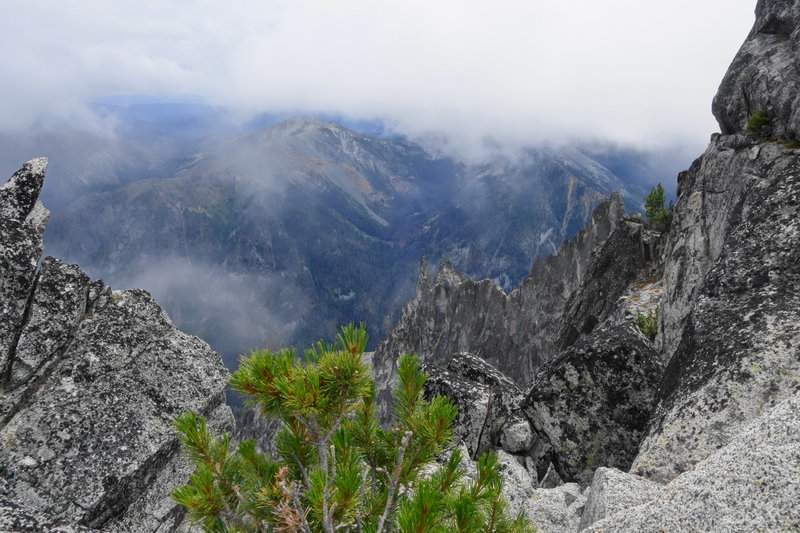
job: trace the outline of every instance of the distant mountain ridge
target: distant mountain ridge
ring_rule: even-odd
[[[645,191],[638,165],[636,175],[618,175],[576,148],[530,148],[514,159],[506,157],[479,164],[466,163],[406,140],[371,137],[319,119],[293,118],[265,129],[199,141],[173,174],[108,185],[79,198],[63,209],[55,210],[47,236],[47,252],[81,264],[92,273],[118,286],[145,286],[162,301],[179,326],[204,338],[229,358],[253,346],[308,342],[325,335],[342,322],[366,320],[374,341],[380,339],[394,321],[402,304],[413,294],[419,261],[424,256],[435,262],[447,260],[466,275],[493,279],[508,291],[529,273],[535,259],[552,253],[585,224],[595,206],[616,189],[629,206],[635,206]]]

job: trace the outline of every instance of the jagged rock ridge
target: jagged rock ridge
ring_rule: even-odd
[[[618,420],[631,407],[642,407],[626,443],[617,436],[600,445],[607,451],[626,455],[619,467],[632,473],[609,474],[607,470],[595,478],[580,527],[598,531],[793,531],[799,529],[800,445],[796,412],[800,389],[800,244],[800,153],[798,140],[800,79],[797,60],[800,45],[800,1],[759,0],[756,23],[720,87],[713,107],[723,133],[714,135],[706,152],[679,177],[678,200],[672,225],[664,243],[644,233],[629,246],[618,246],[612,270],[603,267],[603,248],[599,248],[562,311],[554,347],[571,347],[548,360],[533,380],[522,407],[536,439],[548,438],[550,454],[562,478],[587,483],[592,469],[585,458],[597,433],[591,424]],[[504,342],[480,335],[484,325],[473,317],[496,317],[499,308],[488,290],[471,290],[482,283],[463,279],[447,269],[409,306],[387,347],[397,351],[420,349],[433,365],[449,356],[435,352],[438,347],[469,349],[502,369],[527,366],[529,359],[502,361]],[[631,323],[645,290],[650,310],[660,309],[660,331],[654,344],[622,333]],[[646,361],[629,372],[597,371],[605,360],[624,365]],[[766,127],[751,127],[751,116],[769,118]],[[593,466],[609,466],[615,459],[609,454]],[[605,374],[615,389],[603,392]],[[559,450],[560,434],[572,443]],[[626,389],[639,399],[620,397]],[[622,381],[642,387],[641,391],[623,385]],[[422,330],[408,333],[414,323]]]
[[[455,352],[470,352],[481,357],[496,367],[519,385],[530,380],[539,366],[556,352],[554,342],[562,324],[560,319],[569,297],[579,285],[597,247],[608,238],[622,219],[624,207],[620,197],[615,195],[598,206],[587,225],[573,240],[567,241],[556,255],[538,261],[518,289],[507,295],[491,280],[475,281],[465,278],[448,263],[443,263],[434,279],[428,276],[425,263],[421,269],[417,295],[405,307],[399,322],[390,335],[376,350],[373,366],[377,381],[386,402],[388,386],[394,378],[394,361],[398,354],[414,351],[424,361],[441,364]]]
[[[47,162],[39,158],[26,164],[0,190],[0,300],[3,316],[0,340],[3,373],[0,387],[0,531],[87,531],[91,528],[109,532],[137,532],[174,531],[182,521],[183,511],[168,497],[171,488],[184,481],[190,472],[172,427],[172,418],[187,409],[207,415],[212,427],[228,427],[232,419],[223,394],[227,375],[220,359],[203,341],[179,331],[149,294],[141,290],[114,291],[99,281],[92,281],[77,267],[47,256],[37,268],[47,215],[38,200]]]

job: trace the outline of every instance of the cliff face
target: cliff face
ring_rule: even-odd
[[[193,410],[208,416],[216,428],[230,426],[230,411],[224,403],[226,372],[218,355],[199,339],[180,332],[149,294],[140,290],[115,291],[98,281],[92,281],[77,267],[47,256],[37,268],[47,213],[38,200],[47,162],[39,158],[28,163],[0,189],[0,360],[3,370],[0,392],[0,528],[5,531],[70,529],[83,532],[82,526],[110,531],[172,531],[181,523],[183,512],[169,499],[170,488],[185,481],[190,470],[182,457],[170,420],[184,410]]]
[[[800,2],[759,1],[755,26],[731,65],[713,104],[723,135],[715,135],[705,153],[679,179],[679,194],[674,224],[667,245],[660,346],[671,359],[659,392],[659,403],[633,470],[660,479],[670,479],[726,443],[747,423],[800,389],[800,224],[800,153],[794,140],[800,132],[800,73],[797,68],[800,39]],[[762,131],[747,131],[749,115],[764,112],[771,119]]]

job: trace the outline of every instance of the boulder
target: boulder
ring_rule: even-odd
[[[508,511],[510,516],[516,516],[525,506],[528,499],[534,494],[536,487],[536,479],[532,477],[525,467],[520,464],[517,458],[501,450],[497,450],[498,460],[497,469],[503,478],[504,482],[503,493],[509,504]]]
[[[545,365],[526,393],[522,409],[537,433],[546,437],[552,449],[553,462],[560,477],[566,481],[578,481],[585,485],[591,481],[594,469],[600,466],[614,467],[627,470],[638,451],[640,441],[648,422],[663,367],[655,350],[632,323],[617,325],[602,325]]]
[[[491,365],[472,354],[461,352],[452,355],[445,368],[426,363],[422,369],[429,375],[424,390],[425,397],[430,398],[437,394],[450,398],[458,408],[458,415],[454,425],[456,437],[465,443],[470,454],[474,458],[494,447],[503,440],[510,440],[505,436],[508,431],[514,431],[510,438],[514,441],[515,452],[526,452],[533,444],[533,437],[528,426],[527,437],[524,427],[528,425],[518,408],[523,395],[516,385]]]
[[[552,533],[573,533],[577,532],[581,517],[586,501],[586,495],[579,485],[574,483],[569,483],[552,489],[536,489],[531,496],[525,503],[523,509],[528,517],[541,532]]]

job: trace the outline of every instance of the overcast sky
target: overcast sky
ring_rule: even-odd
[[[192,96],[212,105],[228,107],[244,118],[255,112],[338,113],[357,119],[384,119],[398,132],[412,135],[439,132],[466,146],[491,136],[501,143],[516,143],[568,136],[593,137],[650,146],[680,142],[701,148],[717,127],[710,112],[711,100],[726,69],[753,23],[754,0],[231,0],[0,0],[0,121],[7,128],[23,128],[35,120],[56,116],[80,124],[93,123],[87,104],[110,95],[157,95],[167,100]]]

